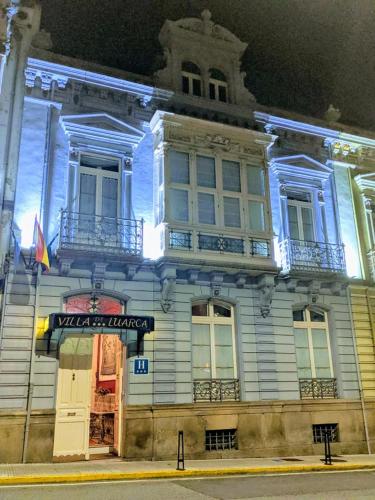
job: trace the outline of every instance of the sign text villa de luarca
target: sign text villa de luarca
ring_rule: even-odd
[[[112,315],[108,314],[76,314],[54,313],[49,315],[49,325],[48,330],[52,331],[56,329],[83,328],[104,328],[119,329],[123,330],[128,329],[146,333],[154,330],[154,318],[147,316]]]

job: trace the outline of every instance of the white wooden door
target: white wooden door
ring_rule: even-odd
[[[91,382],[92,360],[92,347],[93,341],[92,337],[84,337],[68,336],[60,347],[60,352],[57,389],[55,435],[54,442],[54,457],[84,458],[89,459],[89,438]]]

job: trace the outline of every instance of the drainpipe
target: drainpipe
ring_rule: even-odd
[[[356,338],[353,318],[352,311],[352,307],[350,294],[349,287],[347,287],[347,296],[349,312],[350,319],[353,336],[354,351],[356,364],[356,369],[357,373],[360,396],[361,405],[364,427],[367,446],[369,456],[372,454],[369,435],[367,418],[365,404],[363,394],[363,390],[360,369],[359,360],[356,342]]]

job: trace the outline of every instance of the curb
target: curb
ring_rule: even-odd
[[[174,470],[149,471],[141,472],[105,472],[58,474],[32,475],[0,477],[0,486],[21,484],[54,483],[75,483],[110,480],[114,481],[119,480],[167,479],[177,478],[226,476],[235,475],[246,475],[269,474],[315,472],[345,471],[358,470],[375,470],[375,464],[340,464],[328,466],[321,464],[314,465],[274,466],[229,468],[213,469],[197,469],[180,471]]]

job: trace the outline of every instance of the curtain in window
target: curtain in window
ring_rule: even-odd
[[[227,227],[241,227],[240,206],[240,200],[237,198],[228,197],[224,197],[224,225]]]
[[[223,160],[222,165],[223,189],[229,191],[240,192],[241,190],[240,167],[239,163],[231,161]]]
[[[214,195],[209,194],[205,193],[198,193],[198,215],[199,223],[208,224],[215,224],[215,204]]]
[[[79,210],[81,214],[90,215],[95,215],[96,209],[96,176],[87,174],[80,173],[80,189]]]
[[[117,218],[118,194],[118,183],[117,179],[112,178],[104,177],[102,181],[102,215],[106,217]]]
[[[184,190],[176,189],[169,189],[169,205],[170,217],[174,220],[183,222],[187,222],[189,220],[188,199],[188,191]]]
[[[247,183],[248,193],[261,196],[264,196],[265,192],[265,183],[264,172],[263,168],[255,166],[251,166],[247,165]]]
[[[189,154],[172,150],[171,150],[169,154],[170,176],[170,182],[175,183],[190,184],[189,165]]]
[[[210,336],[210,329],[209,325],[192,324],[192,346],[193,378],[198,379],[211,379],[211,359]]]
[[[249,218],[249,224],[250,230],[255,231],[265,231],[264,207],[264,205],[262,202],[254,201],[253,200],[248,202]]]
[[[197,182],[198,186],[206,187],[211,188],[216,188],[215,158],[206,157],[197,155]]]

